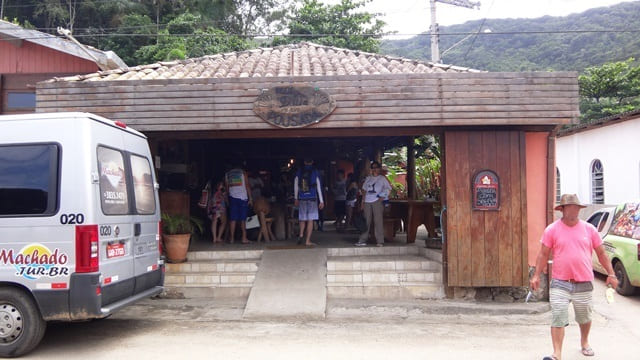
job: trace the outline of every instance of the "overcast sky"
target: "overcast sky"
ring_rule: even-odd
[[[554,16],[564,16],[574,13],[579,13],[592,8],[607,6],[630,1],[620,0],[470,0],[474,2],[481,2],[480,10],[455,6],[438,2],[436,6],[436,20],[442,26],[465,23],[466,21],[487,18],[535,18],[547,15]],[[384,13],[383,19],[387,24],[386,31],[395,31],[399,34],[406,35],[413,35],[429,31],[430,19],[429,0],[374,0],[367,5],[366,11]],[[322,2],[335,4],[339,0],[325,0]]]

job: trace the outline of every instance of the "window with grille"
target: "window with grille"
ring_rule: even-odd
[[[591,202],[594,204],[604,204],[604,187],[603,172],[603,168],[602,164],[600,160],[597,159],[592,162],[591,169]]]
[[[555,201],[557,205],[560,201],[561,197],[561,181],[559,169],[556,166],[556,181],[555,196],[556,198]]]

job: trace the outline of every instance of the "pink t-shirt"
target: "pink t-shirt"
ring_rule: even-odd
[[[552,278],[561,280],[592,281],[594,277],[592,265],[592,251],[602,244],[602,240],[594,226],[582,220],[574,226],[569,226],[562,222],[562,220],[557,220],[546,228],[542,237],[541,242],[552,250],[553,255]]]

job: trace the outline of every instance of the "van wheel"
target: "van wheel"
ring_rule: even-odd
[[[14,288],[0,288],[0,356],[5,357],[15,357],[23,355],[29,352],[35,348],[41,340],[46,329],[46,323],[42,318],[38,309],[33,299],[22,291]]]
[[[620,294],[626,296],[634,294],[635,289],[630,283],[629,279],[623,264],[619,261],[617,261],[614,266],[615,274],[619,282],[619,284],[616,290]]]

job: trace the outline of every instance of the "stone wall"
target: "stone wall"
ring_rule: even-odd
[[[454,299],[484,301],[492,301],[505,303],[520,302],[524,302],[526,296],[529,290],[528,287],[454,287]],[[540,280],[541,284],[539,289],[535,292],[529,302],[548,301],[548,278],[547,274],[543,273]],[[529,278],[533,275],[534,267],[529,267]]]

